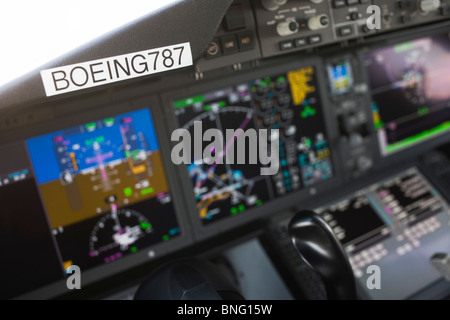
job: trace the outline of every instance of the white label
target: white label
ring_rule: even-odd
[[[51,96],[84,89],[139,77],[189,66],[193,64],[190,42],[127,54],[70,65],[41,71],[41,75],[47,96]]]

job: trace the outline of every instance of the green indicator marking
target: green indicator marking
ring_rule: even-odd
[[[125,151],[125,157],[127,158],[131,156],[131,155],[130,151],[126,150],[128,151]]]
[[[376,123],[375,124],[375,129],[377,129],[377,130],[383,127],[384,127],[384,123],[382,122],[378,122]]]
[[[93,139],[88,139],[86,140],[85,141],[85,145],[88,146],[92,146],[94,141]]]
[[[105,140],[104,136],[100,136],[95,139],[97,143],[103,143]]]
[[[225,101],[220,101],[219,103],[219,107],[225,107],[226,105]]]
[[[236,208],[234,207],[233,206],[230,210],[230,212],[232,215],[236,215],[238,213]]]
[[[138,251],[137,247],[134,246],[130,248],[130,252],[134,253]]]
[[[152,225],[151,224],[146,222],[142,222],[140,225],[142,229],[147,230],[152,228]]]
[[[279,76],[281,77],[278,77],[277,81],[280,82],[285,82],[286,80],[284,76]]]
[[[178,109],[178,108],[182,108],[193,105],[193,104],[204,101],[204,96],[202,95],[198,96],[176,101],[174,103],[174,107]]]
[[[139,160],[138,156],[141,151],[142,150],[135,150],[131,151],[131,157],[134,158],[132,159],[136,161]]]
[[[109,118],[107,119],[106,119],[103,121],[104,125],[110,127],[108,126],[112,126],[114,123],[114,118]]]
[[[389,153],[402,149],[415,144],[425,139],[442,133],[450,130],[450,121],[448,121],[436,127],[418,134],[410,137],[404,140],[386,147],[386,151]]]
[[[211,110],[211,106],[209,105],[205,105],[204,107],[205,111],[210,111]]]
[[[125,187],[123,191],[125,196],[128,197],[130,197],[133,193],[132,189],[129,187]]]
[[[418,115],[422,116],[423,115],[428,114],[429,110],[429,108],[427,107],[421,107],[423,108],[419,108],[417,112],[418,114]]]
[[[169,236],[167,235],[163,235],[162,238],[163,241],[168,241],[169,240]]]
[[[400,44],[394,47],[394,51],[397,53],[399,53],[410,50],[414,48],[414,42],[405,42],[407,43]]]
[[[91,131],[95,130],[96,128],[96,123],[94,122],[92,123],[86,124],[85,126],[86,130]]]
[[[142,189],[140,192],[141,195],[146,195],[152,193],[153,193],[154,189],[152,187],[148,187],[150,188]]]
[[[312,143],[310,139],[306,139],[305,142],[308,147],[311,147]]]
[[[245,211],[245,206],[242,204],[241,203],[238,207],[239,212],[241,212]]]
[[[301,113],[301,117],[303,118],[307,118],[307,117],[316,115],[316,110],[310,107],[311,106],[306,106],[304,110]]]
[[[261,206],[263,204],[262,200],[257,200],[256,204],[257,206]]]

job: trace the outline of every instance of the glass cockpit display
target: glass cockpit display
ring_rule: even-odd
[[[349,92],[353,89],[354,85],[354,81],[352,67],[349,59],[344,59],[341,61],[335,62],[327,65],[327,69],[331,92],[334,95],[341,95]]]
[[[169,240],[180,232],[163,166],[152,118],[149,109],[143,109],[69,128],[27,140],[27,146],[48,218],[65,267],[75,264],[82,268],[111,262],[153,244]]]
[[[366,53],[365,58],[373,100],[372,105],[373,119],[379,142],[382,155],[386,156],[448,132],[450,128],[450,75],[450,43],[449,34],[443,34],[418,39],[392,46],[375,49]]]
[[[188,169],[191,178],[199,216],[204,225],[226,217],[239,215],[247,210],[303,188],[315,185],[332,177],[333,173],[330,150],[324,122],[321,103],[317,86],[316,69],[311,66],[272,76],[262,77],[252,81],[240,83],[212,91],[174,101],[173,106],[180,127],[189,131],[195,137],[195,124],[200,122],[204,131],[213,128],[219,129],[226,136],[225,132],[230,129],[242,129],[239,134],[244,134],[250,129],[258,131],[262,129],[277,129],[278,133],[268,135],[267,139],[271,141],[277,140],[279,144],[279,171],[273,175],[260,175],[261,163],[256,164],[218,163],[207,164],[203,160],[192,157]],[[223,157],[229,156],[230,151],[235,158],[239,151],[236,145],[238,137],[234,137],[224,142]],[[247,139],[246,152],[250,150],[251,139]],[[202,147],[207,146],[204,141]],[[247,154],[246,159],[252,156]]]

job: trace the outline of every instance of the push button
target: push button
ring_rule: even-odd
[[[230,54],[238,52],[238,48],[236,39],[234,35],[228,35],[230,36],[225,36],[220,39],[221,41],[222,48],[224,56],[225,55]]]
[[[250,32],[244,32],[237,35],[238,39],[238,46],[240,51],[250,50],[254,48],[254,38],[252,33]]]
[[[307,41],[306,38],[299,38],[294,40],[295,44],[295,47],[299,48],[303,47],[307,45]]]
[[[345,6],[345,0],[333,0],[333,7],[336,8],[341,8]]]
[[[313,45],[316,44],[321,43],[322,39],[320,35],[313,35],[308,38],[309,44]]]
[[[294,48],[294,44],[293,41],[283,41],[285,42],[280,42],[280,50],[283,51],[289,50]]]
[[[345,26],[347,27],[343,27],[339,28],[338,32],[341,37],[344,37],[349,36],[353,34],[353,28],[350,26]]]

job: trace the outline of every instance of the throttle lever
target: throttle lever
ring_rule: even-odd
[[[321,216],[311,211],[301,211],[294,216],[290,222],[288,229],[293,243],[302,260],[320,275],[324,283],[328,299],[333,300],[349,300],[356,299],[356,289],[355,280],[351,266],[346,254],[343,248],[330,227]]]

